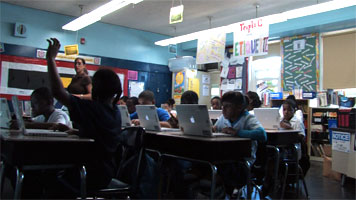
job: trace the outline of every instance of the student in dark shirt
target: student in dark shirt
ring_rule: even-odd
[[[55,58],[60,47],[59,41],[53,37],[49,41],[49,45],[46,56],[51,89],[54,97],[64,105],[68,107],[70,113],[71,119],[79,125],[79,136],[95,139],[94,148],[87,154],[90,154],[90,162],[86,165],[87,171],[87,187],[90,189],[97,189],[106,187],[114,176],[114,172],[115,166],[113,162],[114,154],[119,143],[119,138],[121,131],[121,118],[120,113],[116,105],[122,92],[120,81],[116,73],[109,69],[100,69],[93,75],[92,100],[84,100],[67,93],[63,87],[56,67]]]
[[[79,57],[75,59],[75,67],[76,75],[73,77],[71,82],[68,87],[68,92],[82,99],[91,99],[92,86],[92,82],[90,76],[89,78],[88,72],[86,68],[86,64],[84,59]]]

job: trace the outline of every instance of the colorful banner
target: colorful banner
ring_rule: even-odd
[[[179,99],[180,101],[181,96],[184,92],[185,84],[184,86],[185,82],[184,84],[185,78],[185,71],[180,71],[182,72],[178,72],[174,73],[174,89],[173,93],[174,99]]]
[[[226,34],[224,33],[218,33],[216,34],[209,34],[204,37],[198,39],[197,52],[196,60],[196,64],[201,64],[212,63],[221,62],[224,58],[225,48],[226,38]]]
[[[258,19],[253,19],[242,22],[237,25],[237,29],[234,33],[233,56],[236,57],[243,56],[241,57],[253,56],[264,55],[268,53],[268,45],[269,29],[269,25],[268,21],[264,18],[256,18]]]

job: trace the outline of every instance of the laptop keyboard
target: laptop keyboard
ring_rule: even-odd
[[[51,137],[67,137],[68,135],[68,133],[64,132],[55,131],[43,129],[26,129],[26,131],[25,135],[30,136],[34,136]]]
[[[230,137],[233,135],[229,134],[220,132],[216,133],[215,132],[211,134],[213,135],[211,136],[216,137]]]

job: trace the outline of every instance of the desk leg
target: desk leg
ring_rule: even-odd
[[[81,197],[82,199],[86,199],[86,176],[87,172],[86,174],[86,170],[85,166],[82,166],[80,169],[80,175],[81,179],[80,190]]]
[[[0,164],[0,197],[1,199],[1,194],[3,194],[3,190],[4,178],[4,173],[5,165],[3,161],[1,161]]]
[[[284,197],[286,182],[288,175],[288,163],[284,162],[286,163],[284,163],[285,171],[283,179],[282,190],[281,195],[281,199],[285,198]]]
[[[293,146],[294,156],[295,160],[296,158],[295,170],[296,186],[296,198],[300,197],[299,196],[299,163],[298,152],[298,148],[296,144],[294,144]]]
[[[279,167],[280,155],[280,151],[278,147],[268,145],[267,147],[273,150],[274,154],[275,161],[274,165],[273,180],[273,194],[274,198],[276,195],[276,191],[277,193],[278,188],[277,188],[279,184],[278,183],[278,177]]]
[[[22,171],[20,171],[16,166],[16,174],[17,176],[15,190],[14,199],[20,199],[22,190],[22,185],[24,177],[24,175]]]
[[[211,199],[215,199],[214,198],[215,191],[216,181],[217,167],[214,165],[210,163],[208,164],[210,165],[212,172],[211,187]]]

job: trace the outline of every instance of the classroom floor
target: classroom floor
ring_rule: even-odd
[[[311,161],[311,166],[305,179],[309,191],[309,195],[310,199],[356,199],[355,190],[355,179],[347,178],[344,186],[342,187],[340,182],[332,179],[328,178],[322,176],[323,163],[316,161]],[[2,194],[3,199],[12,198],[12,190],[9,185],[8,181],[5,182],[4,194]],[[287,190],[286,195],[285,193],[285,198],[293,199],[295,198],[295,194]],[[299,199],[305,199],[305,195],[304,190],[300,193]]]

